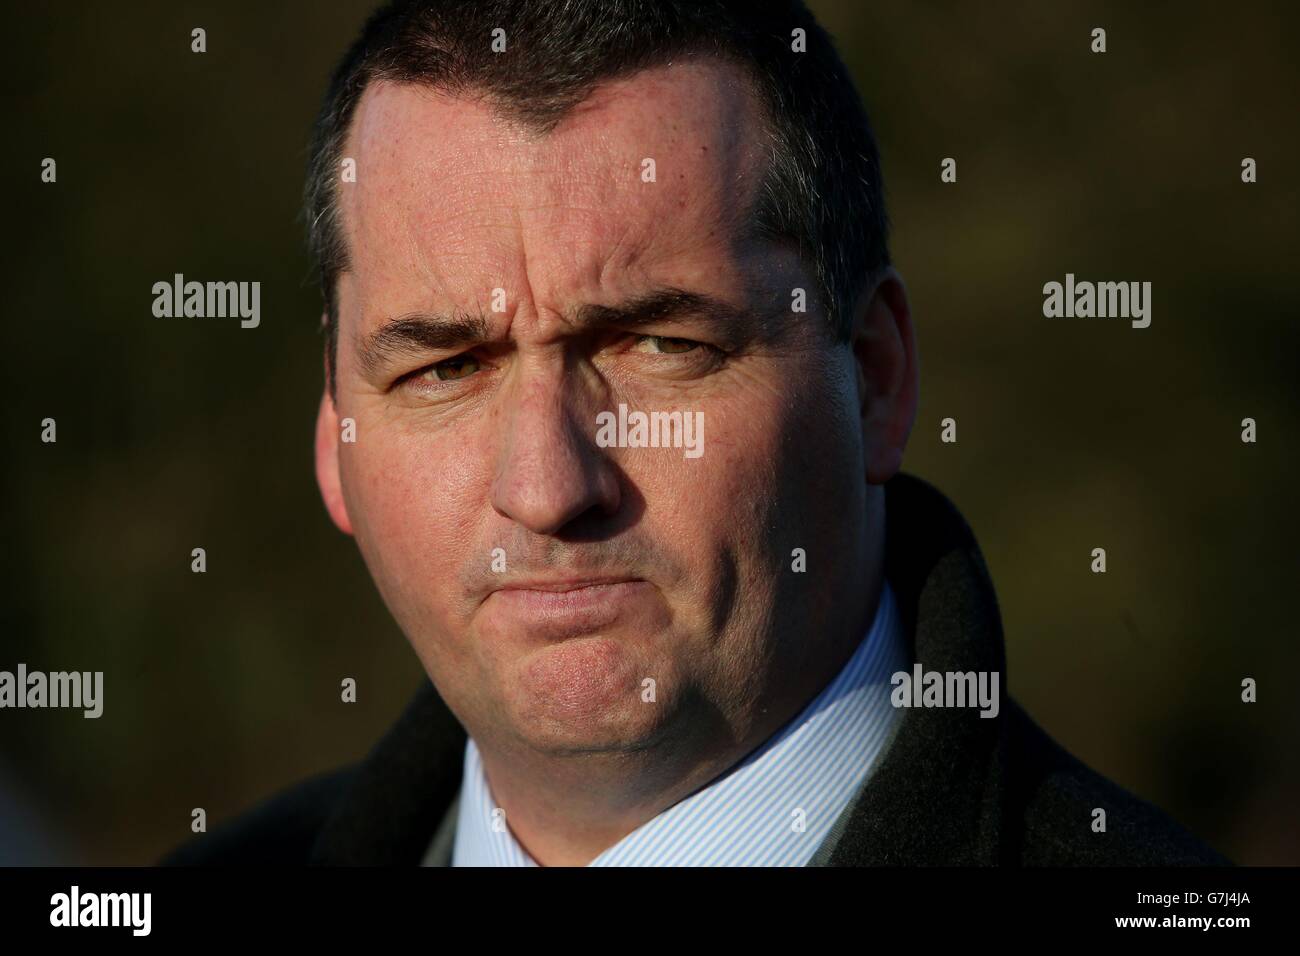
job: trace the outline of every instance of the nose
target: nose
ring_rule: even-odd
[[[544,372],[533,371],[530,382],[517,384],[516,394],[501,411],[498,462],[491,492],[494,510],[537,534],[555,535],[578,518],[589,513],[605,516],[617,513],[621,498],[618,473],[613,463],[595,443],[595,412],[585,415],[589,404],[579,396],[560,368]]]

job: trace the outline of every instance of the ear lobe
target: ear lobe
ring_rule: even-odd
[[[316,477],[326,509],[335,525],[344,533],[352,535],[353,528],[343,495],[339,465],[340,425],[334,403],[327,390],[323,395],[317,418],[314,448]]]

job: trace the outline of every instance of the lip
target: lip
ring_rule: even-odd
[[[495,589],[497,591],[529,591],[559,593],[576,591],[634,582],[642,579],[628,577],[577,577],[559,579],[555,578],[523,580],[511,582]]]
[[[489,594],[484,607],[490,618],[511,632],[530,639],[557,640],[618,626],[643,616],[653,600],[653,586],[645,580],[625,578],[583,578],[516,581],[495,590]]]

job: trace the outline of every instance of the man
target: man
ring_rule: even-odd
[[[306,204],[326,302],[326,381],[316,431],[316,473],[331,520],[356,540],[373,578],[431,680],[364,763],[308,782],[173,854],[171,862],[425,863],[435,865],[1225,863],[1161,813],[1085,768],[1046,737],[1007,696],[997,603],[977,546],[959,512],[931,486],[898,472],[918,403],[918,356],[906,292],[889,259],[877,149],[862,106],[830,41],[801,3],[429,0],[378,12],[337,70],[318,123]]]

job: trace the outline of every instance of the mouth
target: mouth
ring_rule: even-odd
[[[607,577],[566,578],[528,579],[510,582],[499,587],[493,591],[527,591],[557,593],[566,593],[636,582],[642,579],[627,577]]]
[[[655,600],[653,586],[646,580],[626,577],[584,578],[514,580],[492,591],[485,600],[485,607],[493,619],[513,633],[552,640],[613,627],[632,616],[643,615]]]

